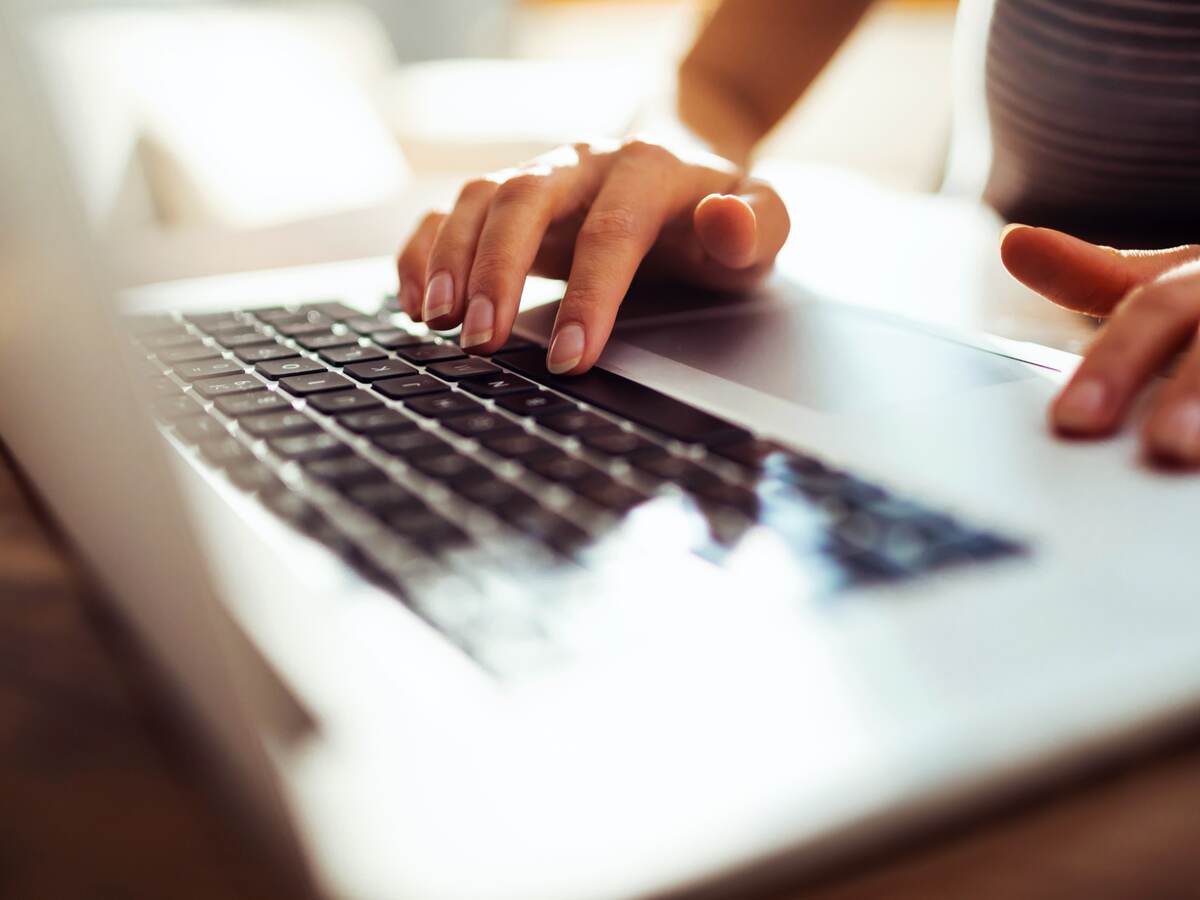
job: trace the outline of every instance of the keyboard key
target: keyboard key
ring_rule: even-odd
[[[696,483],[689,488],[689,492],[701,500],[704,505],[733,509],[751,518],[757,518],[760,507],[758,498],[754,492],[742,486],[719,480],[708,481],[703,478],[700,483]]]
[[[383,406],[379,400],[367,392],[360,390],[354,390],[314,396],[307,402],[310,407],[324,414],[331,415],[347,412],[371,410]]]
[[[522,432],[509,435],[496,435],[483,438],[481,442],[487,449],[501,456],[508,458],[519,459],[558,449],[547,441],[534,435]]]
[[[565,555],[572,555],[590,541],[588,534],[569,521],[543,507],[535,506],[528,508],[507,509],[499,511],[501,516],[514,527]]]
[[[463,394],[449,391],[422,396],[406,401],[407,408],[421,415],[439,418],[444,418],[482,410],[479,402]]]
[[[341,323],[349,329],[361,335],[369,335],[386,327],[387,324],[379,319],[360,314],[343,320]]]
[[[372,388],[390,399],[402,399],[446,390],[446,384],[428,375],[421,374],[405,377],[393,378],[373,383]]]
[[[426,509],[426,504],[418,496],[400,485],[389,481],[355,485],[346,493],[349,500],[374,515],[381,517],[401,511],[411,512]]]
[[[456,452],[445,441],[430,431],[418,428],[382,434],[372,436],[372,442],[381,450],[392,455],[402,458],[431,451],[450,453]]]
[[[315,309],[331,319],[337,321],[341,321],[360,317],[362,313],[339,301],[327,301],[312,304],[311,308]]]
[[[529,350],[538,347],[533,342],[515,335],[511,335],[508,339],[495,353],[497,355],[510,353],[522,350]]]
[[[244,347],[235,350],[235,356],[245,362],[250,363],[255,363],[281,359],[298,357],[298,353],[293,349],[273,341],[271,343],[260,346]]]
[[[650,451],[636,455],[630,460],[635,467],[652,476],[686,487],[695,487],[709,485],[720,480],[716,475],[693,462],[656,447]]]
[[[369,336],[374,343],[388,350],[394,350],[405,347],[410,347],[426,343],[427,339],[402,330],[392,329],[373,331]]]
[[[358,339],[356,335],[350,334],[337,334],[330,332],[296,337],[296,343],[308,350],[313,351],[354,346],[358,346]]]
[[[347,429],[356,433],[370,436],[417,428],[417,423],[395,410],[385,409],[338,414],[338,422]]]
[[[572,487],[577,493],[596,504],[618,512],[626,512],[649,499],[648,495],[637,489],[623,484],[608,476],[585,479],[573,484]]]
[[[148,378],[144,383],[145,387],[153,396],[162,397],[174,396],[179,395],[181,391],[180,387],[168,378],[161,376]]]
[[[281,380],[280,385],[291,393],[301,396],[309,396],[315,394],[348,389],[354,387],[353,382],[335,373],[326,371],[319,373],[289,377]]]
[[[161,317],[137,317],[132,320],[126,320],[126,328],[135,335],[141,344],[148,349],[169,348],[183,342],[194,340],[195,336],[180,324],[168,316]]]
[[[255,461],[252,453],[234,438],[226,436],[205,441],[199,444],[198,448],[202,458],[211,466],[222,469],[236,465],[241,465]]]
[[[717,445],[711,452],[754,471],[760,471],[764,468],[767,459],[777,453],[781,459],[790,453],[780,445],[770,440],[751,439]]]
[[[224,330],[240,328],[245,326],[246,322],[233,313],[227,312],[219,312],[208,314],[191,314],[182,316],[185,321],[210,334]]]
[[[591,430],[602,429],[611,429],[615,427],[612,422],[591,412],[578,409],[543,415],[538,417],[537,421],[541,425],[565,436],[578,435]]]
[[[296,311],[288,307],[280,306],[273,306],[247,310],[246,313],[261,321],[268,323],[281,320],[287,320],[296,315]]]
[[[266,361],[255,366],[255,370],[265,377],[276,380],[290,376],[297,376],[315,373],[323,373],[328,371],[323,365],[310,359],[295,356],[291,358]]]
[[[242,363],[221,358],[183,364],[173,367],[174,373],[186,382],[191,382],[243,372],[244,367]]]
[[[146,351],[155,353],[161,356],[161,351],[191,346],[200,343],[199,339],[192,333],[184,330],[180,330],[161,334],[145,336],[140,338],[140,343]]]
[[[540,416],[558,412],[565,412],[577,409],[573,404],[553,394],[546,392],[540,392],[533,394],[523,394],[501,397],[496,401],[499,406],[517,414],[525,416]]]
[[[514,512],[521,507],[528,508],[536,504],[532,497],[509,482],[498,478],[493,477],[485,480],[470,480],[460,484],[452,485],[453,489],[464,498],[476,504],[492,510],[504,508]]]
[[[489,412],[479,412],[447,419],[443,423],[447,428],[461,435],[468,437],[480,437],[486,435],[521,430],[518,425],[500,415]]]
[[[463,358],[465,354],[455,345],[451,344],[424,343],[413,346],[402,347],[397,350],[398,355],[409,362],[425,364]]]
[[[320,517],[314,508],[298,494],[293,491],[287,490],[280,492],[271,492],[260,496],[261,501],[270,511],[291,524],[302,529],[318,521]]]
[[[409,460],[413,467],[432,478],[460,483],[479,480],[490,479],[495,477],[491,471],[471,459],[448,448],[449,452],[438,453],[428,452],[419,454]]]
[[[386,474],[371,462],[358,456],[347,456],[338,458],[313,461],[305,464],[304,469],[309,476],[342,488],[387,480]]]
[[[354,344],[356,345],[322,350],[318,355],[326,362],[336,366],[346,366],[356,363],[361,363],[385,359],[385,354],[376,348]]]
[[[511,373],[503,372],[497,375],[479,379],[469,379],[461,383],[462,389],[477,396],[491,398],[535,391],[538,387],[531,382]]]
[[[281,456],[301,462],[347,455],[352,451],[334,435],[321,432],[314,434],[275,438],[269,441],[270,447]]]
[[[355,363],[345,367],[345,374],[359,381],[370,383],[401,376],[416,375],[416,370],[405,363],[390,359],[379,359],[374,361]],[[446,387],[439,382],[438,389]]]
[[[200,395],[210,399],[220,396],[263,390],[263,383],[257,379],[244,374],[239,376],[228,376],[221,378],[206,379],[193,385],[193,390]]]
[[[526,467],[547,480],[569,484],[591,478],[602,477],[605,473],[584,460],[572,457],[561,451],[556,450],[551,454],[533,456],[525,460]]]
[[[612,456],[624,456],[656,446],[644,437],[615,427],[610,427],[606,429],[590,432],[581,436],[582,443],[589,448],[597,452]]]
[[[172,421],[197,414],[202,411],[198,405],[185,395],[178,395],[159,398],[151,404],[151,413],[158,418],[167,421]]]
[[[468,358],[432,364],[428,370],[435,375],[453,381],[476,377],[485,377],[500,374],[502,370],[485,360],[478,358]]]
[[[216,408],[228,416],[236,418],[241,416],[291,408],[291,404],[286,395],[264,389],[259,382],[260,390],[231,397],[222,397],[216,400]]]
[[[256,438],[266,438],[317,432],[319,428],[314,421],[302,413],[292,409],[288,410],[243,417],[237,420],[241,429]]]
[[[499,360],[503,365],[566,394],[682,441],[693,443],[715,443],[748,435],[744,429],[616,374],[595,368],[582,375],[564,378],[551,375],[545,365],[545,354],[540,350],[524,350],[505,355]]]
[[[224,348],[232,350],[256,346],[275,345],[275,339],[256,330],[250,329],[242,333],[223,335],[218,336],[217,340]]]
[[[201,413],[191,417],[176,420],[174,424],[174,434],[188,444],[196,444],[202,441],[216,437],[225,437],[228,433],[221,421]]]
[[[469,538],[460,528],[432,510],[426,508],[422,510],[397,512],[387,517],[388,524],[393,532],[430,552],[439,552],[451,550],[469,543]]]
[[[155,354],[158,361],[166,367],[170,367],[185,363],[216,359],[221,357],[221,350],[203,344],[197,341],[167,350],[160,350]]]
[[[240,489],[247,492],[260,492],[265,493],[282,489],[283,485],[268,466],[256,459],[228,466],[225,471],[231,482]]]

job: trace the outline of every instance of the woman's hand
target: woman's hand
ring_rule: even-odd
[[[719,289],[743,289],[764,277],[788,235],[789,219],[780,197],[764,183],[747,179],[734,165],[718,157],[685,158],[656,143],[634,140],[610,146],[580,144],[559,149],[524,166],[467,182],[449,214],[428,214],[399,254],[400,303],[404,312],[441,330],[462,324],[462,345],[484,354],[498,349],[509,336],[527,273],[567,279],[567,290],[559,309],[549,348],[548,367],[556,373],[583,373],[595,362],[609,336],[619,306],[635,275],[673,279]]]
[[[1123,251],[1092,245],[1053,230],[1011,225],[1002,236],[1001,253],[1005,265],[1017,279],[1060,305],[1092,315],[1110,317],[1079,368],[1051,409],[1051,421],[1059,431],[1073,436],[1094,437],[1109,434],[1120,426],[1137,396],[1179,351],[1183,352],[1173,377],[1161,389],[1143,429],[1143,444],[1153,459],[1175,465],[1200,467],[1200,244],[1162,251]]]

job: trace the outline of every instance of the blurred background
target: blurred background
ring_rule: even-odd
[[[291,0],[216,3],[187,0],[87,4],[50,0],[37,4],[37,42],[89,215],[118,260],[118,278],[125,284],[392,253],[422,205],[449,199],[463,178],[520,161],[563,142],[624,134],[647,97],[665,88],[711,3],[704,0]],[[879,4],[833,65],[761,149],[762,160],[842,166],[891,187],[919,191],[937,188],[950,130],[950,75],[954,6],[952,0],[888,0]]]

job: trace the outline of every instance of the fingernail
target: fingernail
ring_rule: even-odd
[[[1010,223],[1004,227],[1000,233],[999,240],[1002,245],[1007,237],[1013,232],[1019,229],[1031,227],[1020,223]]]
[[[454,305],[454,292],[453,279],[447,271],[439,271],[428,282],[425,295],[423,311],[423,317],[424,321],[430,321],[450,313]]]
[[[1058,425],[1068,430],[1091,430],[1103,424],[1106,418],[1107,391],[1104,384],[1095,380],[1086,380],[1070,385],[1055,407],[1055,420]]]
[[[551,343],[547,361],[547,367],[553,374],[562,374],[572,369],[579,363],[583,354],[585,337],[583,328],[579,324],[571,323],[558,329]]]
[[[468,303],[463,323],[460,341],[462,347],[471,347],[486,343],[492,339],[494,326],[494,308],[492,302],[486,297],[482,295],[476,295]]]
[[[417,321],[420,317],[421,305],[420,294],[416,284],[410,281],[406,281],[401,284],[399,299],[401,310],[411,318]]]
[[[1186,401],[1171,410],[1160,428],[1156,430],[1154,437],[1156,448],[1180,460],[1192,462],[1200,460],[1200,401]]]

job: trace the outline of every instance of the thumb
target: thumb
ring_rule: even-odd
[[[790,221],[783,202],[773,190],[761,183],[747,183],[739,194],[710,194],[699,201],[693,213],[693,227],[699,242],[706,254],[725,267],[738,270],[771,263],[782,247],[790,229]]]
[[[1193,245],[1158,251],[1119,250],[1089,243],[1056,230],[1022,225],[1009,225],[1001,234],[1000,254],[1004,265],[1016,279],[1054,302],[1073,310],[1096,316],[1106,315],[1135,287],[1152,280],[1186,262],[1200,259],[1200,247]]]

